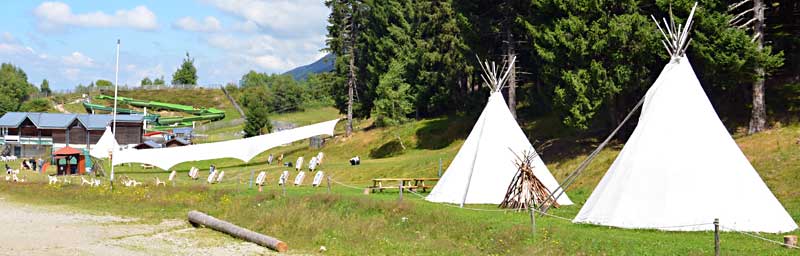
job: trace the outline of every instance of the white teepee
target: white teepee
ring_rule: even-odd
[[[534,149],[518,124],[511,114],[500,91],[508,73],[506,68],[505,75],[499,76],[495,66],[485,63],[485,70],[487,74],[484,78],[492,91],[486,106],[466,140],[440,180],[426,199],[427,201],[460,204],[498,204],[502,202],[509,186],[518,170],[514,162],[516,155],[526,151],[536,154]],[[539,178],[546,187],[552,191],[558,189],[559,185],[539,156],[535,158],[534,175]],[[562,205],[568,205],[573,204],[565,194],[557,202]]]
[[[114,150],[119,151],[119,145],[115,139],[110,127],[106,127],[106,130],[96,144],[92,146],[90,151],[90,155],[97,158],[108,158],[111,151]]]
[[[646,95],[641,115],[637,127],[614,162],[573,221],[577,223],[586,223],[627,228],[655,229],[679,231],[713,230],[715,226],[707,224],[718,218],[723,230],[779,233],[797,229],[797,225],[768,188],[729,134],[710,103],[697,78],[688,59],[684,55],[689,25],[682,30],[667,24],[671,28],[665,45],[672,57]],[[688,20],[690,25],[694,8]]]

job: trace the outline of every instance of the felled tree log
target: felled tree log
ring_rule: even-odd
[[[188,214],[188,221],[194,225],[201,225],[246,241],[255,243],[273,250],[280,252],[285,252],[289,249],[286,243],[275,238],[258,233],[252,231],[222,220],[217,219],[213,217],[198,211],[190,211]]]

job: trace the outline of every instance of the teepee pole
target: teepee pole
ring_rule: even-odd
[[[471,183],[472,177],[475,169],[475,165],[477,160],[478,153],[480,149],[480,146],[482,135],[483,137],[485,125],[489,116],[490,115],[486,115],[481,124],[481,130],[479,134],[478,141],[476,147],[475,153],[474,153],[471,166],[470,171],[465,189],[460,206],[462,208],[463,208],[466,201],[469,190]]]
[[[553,191],[547,199],[543,201],[540,212],[543,216],[550,207],[556,203],[557,201],[565,192],[589,164],[610,141],[639,108],[643,105],[645,98],[644,95],[637,104],[627,115],[622,121],[602,143],[571,173],[557,189]]]

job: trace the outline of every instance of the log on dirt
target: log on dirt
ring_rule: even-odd
[[[289,249],[286,243],[275,238],[258,233],[252,231],[222,220],[217,219],[213,217],[198,211],[190,211],[188,214],[188,221],[194,225],[201,225],[246,241],[255,243],[273,250],[280,252],[285,252]]]

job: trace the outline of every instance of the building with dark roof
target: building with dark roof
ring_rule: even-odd
[[[106,127],[112,124],[113,115],[72,114],[45,113],[8,112],[0,118],[0,144],[7,149],[9,154],[21,157],[30,157],[43,155],[68,146],[79,149],[91,149],[92,145],[96,144],[104,132]],[[143,127],[143,115],[117,115],[117,130],[114,135],[119,145],[136,145],[142,143]]]

